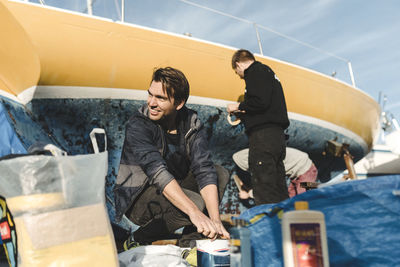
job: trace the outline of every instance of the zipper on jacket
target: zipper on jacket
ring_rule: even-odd
[[[191,127],[193,128],[190,128],[188,132],[185,134],[184,138],[186,150],[188,158],[190,159],[190,150],[189,139],[188,141],[189,137],[193,134],[191,133],[197,130],[195,127]]]

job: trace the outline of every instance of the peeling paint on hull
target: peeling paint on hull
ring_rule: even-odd
[[[141,100],[97,99],[33,99],[26,107],[4,98],[2,102],[7,112],[10,123],[14,128],[17,135],[26,149],[35,142],[39,141],[53,143],[72,155],[79,154],[92,153],[92,147],[88,136],[91,130],[96,127],[104,128],[107,134],[107,141],[109,153],[109,168],[106,183],[106,194],[111,203],[113,198],[112,190],[117,172],[125,133],[125,125],[132,113],[145,102]],[[321,181],[327,181],[338,172],[346,168],[342,159],[322,155],[327,140],[336,139],[340,142],[349,143],[351,152],[355,157],[355,162],[365,154],[362,145],[336,132],[313,124],[291,119],[291,125],[287,131],[289,135],[288,146],[294,147],[309,153],[319,170],[319,177]],[[197,111],[207,130],[210,148],[214,162],[223,166],[231,172],[235,172],[235,167],[231,157],[234,152],[247,147],[247,137],[242,126],[232,126],[227,123],[226,118],[227,114],[225,110],[219,107],[203,105],[189,104],[188,106]],[[223,211],[227,213],[237,213],[241,207],[237,200],[237,192],[233,182],[227,186],[222,205]],[[114,218],[112,205],[108,202],[111,218]]]

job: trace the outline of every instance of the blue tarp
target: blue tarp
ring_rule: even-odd
[[[277,204],[257,206],[244,212],[240,218],[253,222],[248,226],[252,233],[251,241],[253,257],[255,266],[283,266],[281,225],[280,224],[280,211],[293,210],[294,201],[308,201],[310,209],[323,212],[325,216],[328,244],[330,266],[364,266],[400,266],[400,198],[399,194],[400,184],[400,175],[393,175],[381,177],[371,178],[364,180],[350,181],[309,191]]]
[[[0,157],[3,156],[10,154],[21,154],[26,153],[26,150],[23,146],[21,142],[15,132],[13,128],[10,124],[8,120],[9,115],[7,114],[7,110],[5,109],[3,104],[0,101],[0,133],[1,131],[0,140]]]

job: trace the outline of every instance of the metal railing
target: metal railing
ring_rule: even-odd
[[[239,17],[204,6],[187,0],[176,0],[184,3],[207,11],[218,14],[225,17],[233,19],[237,21],[251,25],[254,27],[257,42],[260,55],[264,55],[261,38],[259,33],[259,29],[262,29],[288,40],[309,48],[336,59],[345,62],[347,65],[352,85],[355,87],[356,86],[351,62],[347,59],[339,56],[310,44],[294,38],[285,34],[279,32],[268,27],[246,19]],[[125,0],[114,0],[116,6],[119,12],[120,12],[119,17],[121,22],[125,24]],[[89,15],[93,15],[93,3],[97,0],[86,0],[87,7],[84,11]],[[42,5],[46,5],[45,0],[38,0]],[[121,8],[120,10],[118,1],[121,1]],[[25,2],[29,2],[31,0],[24,0]]]
[[[204,6],[192,2],[187,0],[178,0],[180,1],[193,6],[204,9],[217,14],[234,19],[238,21],[250,24],[254,26],[255,31],[260,54],[264,56],[263,52],[261,40],[258,29],[259,28],[263,29],[275,34],[284,38],[300,44],[330,56],[347,63],[350,76],[353,85],[355,88],[355,81],[351,63],[349,60],[326,51],[302,41],[281,33],[270,28],[249,20],[248,20],[226,13]],[[126,0],[120,0],[123,2]]]

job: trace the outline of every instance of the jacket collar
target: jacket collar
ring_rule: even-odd
[[[258,61],[254,61],[246,70],[245,68],[244,75],[245,76],[255,68],[255,66],[260,65],[258,64],[262,64],[262,63]]]
[[[178,123],[177,128],[186,135],[189,131],[198,130],[200,129],[202,125],[200,120],[197,115],[197,114],[198,113],[193,110],[189,109],[185,106],[178,111],[177,116]],[[149,110],[147,104],[143,104],[139,109],[139,113],[150,120],[149,117]]]

